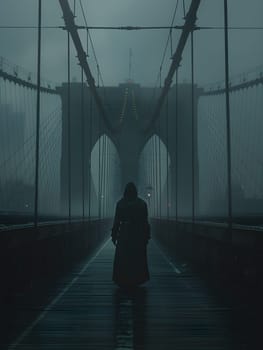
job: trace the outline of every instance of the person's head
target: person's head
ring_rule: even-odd
[[[137,189],[134,183],[133,182],[129,182],[125,187],[124,194],[124,198],[129,200],[133,200],[137,198]]]

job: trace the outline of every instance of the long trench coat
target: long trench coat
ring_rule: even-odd
[[[147,261],[147,244],[150,237],[150,226],[148,222],[148,217],[147,204],[141,199],[137,197],[137,198],[130,200],[123,198],[117,203],[114,222],[112,230],[112,239],[116,246],[113,268],[113,281],[120,286],[135,286],[143,283],[149,280],[149,273]]]

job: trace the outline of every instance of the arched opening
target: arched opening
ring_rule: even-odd
[[[150,215],[159,217],[164,216],[169,216],[170,206],[171,206],[170,197],[170,156],[166,146],[161,139],[157,135],[153,135],[148,141],[140,155],[139,166],[139,190],[143,198],[147,201]]]
[[[93,210],[99,217],[108,217],[113,215],[115,207],[115,203],[120,194],[121,177],[120,162],[119,156],[115,146],[108,136],[104,134],[98,140],[94,146],[91,153],[91,174],[92,182],[95,194],[94,198],[92,198]]]

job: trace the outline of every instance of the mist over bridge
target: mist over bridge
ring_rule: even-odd
[[[42,22],[50,6],[41,1],[34,5],[38,13],[38,26],[3,25],[0,30],[38,30],[36,76],[5,58],[0,59],[1,184],[0,210],[1,214],[1,267],[3,286],[2,345],[8,349],[65,348],[145,349],[176,348],[251,348],[259,340],[258,321],[261,303],[263,186],[262,181],[262,67],[253,63],[253,69],[246,68],[246,62],[260,61],[263,52],[256,48],[253,56],[249,50],[241,58],[232,33],[252,33],[254,40],[263,28],[259,26],[233,25],[241,13],[225,1],[220,4],[220,26],[207,26],[202,17],[211,5],[201,1],[174,1],[175,10],[172,23],[165,26],[89,26],[82,1],[60,1],[56,2],[56,11],[63,15],[63,25],[49,26]],[[116,201],[122,196],[124,185],[133,180],[138,186],[139,194],[148,204],[153,238],[148,247],[151,278],[149,285],[128,293],[116,289],[111,281],[113,248],[108,241]],[[105,85],[100,64],[94,48],[93,31],[129,32],[166,31],[167,38],[155,86],[132,78],[132,54],[129,50],[129,78],[122,83]],[[56,85],[41,78],[44,67],[54,73],[53,65],[57,59],[46,48],[45,33],[50,30],[63,36],[63,54],[59,58],[65,68],[63,79]],[[200,77],[200,71],[208,74],[221,76],[220,82],[205,87]],[[245,68],[238,75],[232,74],[233,66],[242,67],[242,61]],[[153,59],[151,54],[151,59],[143,64],[141,75]],[[259,12],[261,4],[254,4],[254,11]],[[207,32],[214,33],[208,42]],[[253,7],[244,5],[248,12]],[[217,52],[214,57],[209,47]],[[121,65],[122,58],[114,64]]]

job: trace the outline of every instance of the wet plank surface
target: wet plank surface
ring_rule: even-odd
[[[68,349],[72,350],[87,349],[152,349],[170,349],[183,350],[198,349],[202,350],[225,349],[247,349],[245,336],[240,334],[241,330],[233,326],[235,319],[232,308],[219,303],[217,298],[201,279],[186,269],[171,263],[152,240],[148,248],[148,259],[150,268],[151,280],[144,287],[138,288],[133,291],[122,291],[113,284],[111,279],[114,248],[109,241],[92,260],[86,263],[80,270],[76,270],[72,273],[71,282],[61,286],[61,291],[53,300],[40,314],[32,324],[25,326],[25,331],[7,348],[26,350]]]

